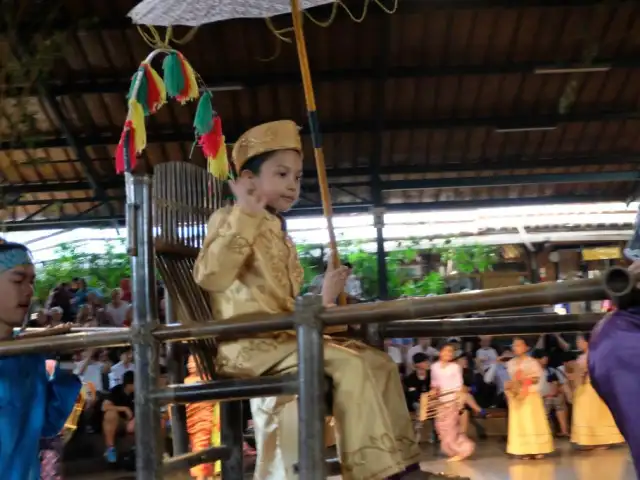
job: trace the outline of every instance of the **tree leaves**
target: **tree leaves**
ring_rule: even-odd
[[[121,280],[130,277],[131,273],[130,266],[130,260],[124,249],[118,247],[124,244],[124,240],[105,241],[104,251],[100,253],[91,253],[85,252],[73,244],[64,243],[55,248],[55,259],[42,264],[37,270],[37,276],[35,288],[37,298],[43,303],[47,298],[51,289],[63,282],[71,282],[72,278],[77,277],[84,278],[90,288],[97,289],[103,294],[108,295],[110,290],[119,286]]]

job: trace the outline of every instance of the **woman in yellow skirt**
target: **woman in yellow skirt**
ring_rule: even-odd
[[[554,451],[553,440],[550,427],[545,412],[543,400],[538,391],[538,384],[543,374],[541,366],[536,360],[527,355],[528,347],[523,338],[515,337],[513,343],[513,351],[516,356],[507,364],[510,379],[505,385],[508,402],[508,431],[507,454],[529,459],[534,458],[539,459]]]
[[[587,364],[587,360],[589,344],[589,334],[578,335],[577,344],[578,348],[583,352],[578,359],[573,379],[576,386],[573,404],[573,416],[571,436],[572,443],[583,449],[607,448],[613,445],[624,443],[624,439],[618,429],[611,413],[606,405],[593,388],[590,381]]]

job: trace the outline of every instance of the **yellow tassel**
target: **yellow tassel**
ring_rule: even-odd
[[[227,149],[224,143],[224,136],[223,139],[223,143],[216,156],[208,158],[208,169],[211,174],[215,177],[220,179],[225,180],[229,177],[229,164],[227,154]]]
[[[187,78],[185,79],[188,83],[189,87],[187,101],[194,100],[200,97],[199,90],[197,81],[194,69],[187,60],[183,56],[183,60],[185,65],[185,69],[187,74]]]
[[[140,104],[136,99],[131,99],[129,102],[129,109],[128,120],[132,121],[132,125],[134,132],[134,142],[137,154],[141,153],[145,149],[147,140],[146,131],[144,110]]]

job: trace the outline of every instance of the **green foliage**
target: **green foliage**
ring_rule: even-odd
[[[458,272],[463,274],[480,273],[491,270],[491,267],[498,261],[498,251],[495,246],[481,245],[468,245],[462,246],[453,244],[452,240],[446,240],[442,247],[436,248],[432,251],[439,254],[443,264],[451,261],[453,265],[453,269]]]
[[[420,264],[419,240],[412,239],[397,244],[395,249],[388,252],[386,257],[387,275],[387,290],[391,298],[406,296],[425,296],[431,294],[443,294],[447,288],[444,277],[438,271],[431,271],[421,278],[416,278],[414,265]],[[426,252],[440,255],[441,263],[452,262],[454,270],[462,274],[480,273],[491,270],[498,258],[496,247],[482,245],[456,246],[448,239],[441,247],[435,247]],[[344,261],[350,262],[361,282],[364,295],[367,299],[377,297],[379,292],[377,254],[364,250],[362,242],[344,241],[339,243],[338,248]],[[299,245],[298,250],[305,273],[305,284],[309,283],[322,269],[321,248],[317,246]]]
[[[105,241],[105,250],[101,253],[88,253],[83,251],[75,245],[64,243],[58,246],[55,251],[55,259],[45,263],[38,268],[35,290],[37,299],[44,302],[47,298],[51,289],[63,282],[70,282],[73,277],[81,277],[85,279],[89,287],[98,290],[107,295],[111,289],[118,287],[121,280],[131,276],[130,260],[123,248],[117,248],[124,245],[124,240],[116,240],[112,241]]]

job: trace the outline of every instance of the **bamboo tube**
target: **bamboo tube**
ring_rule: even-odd
[[[451,316],[465,313],[537,306],[567,302],[599,300],[606,298],[604,286],[599,279],[590,279],[502,288],[482,291],[416,299],[410,299],[336,307],[322,312],[318,315],[326,324],[335,325],[371,323],[439,316]],[[266,332],[290,330],[294,327],[294,314],[259,315],[251,314],[196,326],[172,325],[158,327],[153,334],[157,341],[185,341],[216,336],[225,338],[244,337]],[[0,342],[0,356],[39,352],[58,352],[100,347],[115,347],[129,344],[132,330],[126,329],[109,329],[109,331],[69,333],[56,336],[27,338]],[[446,331],[446,335],[456,335],[457,326],[482,325],[483,318],[461,320],[457,322],[440,322],[451,326]],[[498,321],[492,322],[503,328],[509,327]],[[443,327],[433,326],[444,334]],[[477,335],[483,331],[478,328]]]
[[[356,304],[325,310],[319,314],[319,318],[327,325],[334,325],[368,323],[387,322],[395,320],[416,319],[432,317],[444,317],[477,312],[558,304],[568,302],[601,300],[607,298],[602,280],[598,279],[588,279],[559,282],[549,282],[534,284],[422,298],[393,300],[385,302]]]

